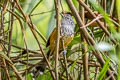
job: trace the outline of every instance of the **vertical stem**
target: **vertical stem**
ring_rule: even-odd
[[[1,11],[1,15],[0,28],[0,36],[3,35],[4,35],[4,24],[3,26],[4,22],[4,17],[6,10],[8,6],[9,0],[5,0],[3,4],[3,6]]]
[[[120,80],[120,48],[119,43],[116,47],[116,53],[118,60],[118,73],[117,80]]]
[[[6,62],[4,58],[2,58],[3,64],[5,66],[5,70],[8,80],[10,80],[10,77],[7,65],[6,66]]]
[[[67,59],[66,54],[63,53],[64,60],[65,68],[67,79],[68,80],[69,80],[69,74],[67,68],[68,68],[67,63]],[[64,52],[65,51],[64,42],[63,38],[62,40],[62,44]]]
[[[2,78],[1,75],[2,77],[1,72],[1,66],[0,68],[0,80],[2,80]]]
[[[114,8],[115,2],[115,0],[112,0],[111,5],[110,12],[110,16],[112,16]]]
[[[99,25],[102,30],[104,31],[107,36],[109,36],[109,37],[114,44],[116,44],[116,40],[112,37],[108,30],[102,25],[100,20],[96,20],[96,21]],[[95,19],[96,17],[96,16],[92,11],[87,5],[82,2],[84,1],[79,0],[77,1],[91,14]],[[80,25],[84,26],[82,23]],[[76,9],[75,11],[77,12]],[[67,1],[68,1],[69,0],[67,0]],[[71,1],[72,0],[70,0],[70,1]],[[76,15],[77,17],[77,14]],[[76,17],[76,19],[77,19],[77,18]],[[78,24],[79,24],[79,23],[78,22]]]
[[[58,71],[58,67],[59,63],[58,59],[59,55],[59,47],[60,33],[60,13],[59,15],[60,11],[60,0],[55,0],[55,4],[56,14],[56,22],[57,20],[56,27],[57,34],[56,37],[56,43],[57,41],[56,45],[55,58],[56,58],[55,61],[55,72],[56,80],[59,80]]]
[[[89,80],[88,71],[88,57],[86,51],[87,53],[87,43],[84,37],[85,36],[81,34],[82,38],[81,36],[82,43],[83,41],[82,47],[82,51],[83,55],[82,60],[83,58],[83,64],[84,76],[84,80]],[[84,7],[81,6],[81,18],[83,22],[83,24],[85,24],[85,20]],[[81,0],[84,2],[85,2],[85,0]]]
[[[96,71],[95,75],[94,80],[97,80],[97,76],[99,69],[99,67],[96,67],[95,73]]]
[[[86,51],[87,53],[87,43],[84,37],[85,36],[82,36],[83,44],[82,52],[83,54],[83,58],[82,56],[83,60],[83,64],[84,76],[84,80],[89,80],[88,69],[88,57]]]
[[[66,3],[67,1],[69,8],[70,6],[71,11],[73,14],[75,18],[75,20],[76,20],[79,27],[84,26],[85,26],[82,21],[78,13],[78,12],[73,3],[72,0],[66,0]],[[91,34],[90,36],[86,28],[85,28],[83,29],[82,30],[82,31],[86,40],[89,41],[90,44],[92,45],[96,45],[96,44],[94,40],[91,36]],[[102,66],[106,63],[105,62],[101,54],[98,50],[93,51],[94,54]],[[78,0],[81,5],[87,10],[91,12],[92,13],[93,13],[90,8],[87,6],[86,7],[86,3],[85,5],[81,0]],[[107,75],[108,77],[110,75],[112,71],[109,69],[108,68]],[[106,28],[104,28],[105,31],[107,31],[107,35],[110,37],[111,36],[109,32],[108,32]],[[98,20],[96,21],[100,24],[102,29],[103,29],[103,27],[100,23],[102,23]],[[111,76],[111,80],[115,80],[115,77],[113,76]],[[116,41],[111,37],[113,42],[116,44]],[[95,15],[93,14],[94,16],[92,17],[95,17]],[[88,10],[88,9],[89,9],[90,10]]]
[[[41,46],[40,42],[37,36],[34,28],[34,24],[32,22],[30,17],[30,23],[28,23],[29,26],[31,31],[33,34],[37,42],[43,56],[47,64],[49,69],[50,69],[51,77],[52,75],[53,80],[55,80],[55,78],[54,74],[52,70],[52,67],[51,67],[49,62],[44,52],[42,47]]]
[[[104,0],[104,5],[103,3],[104,7],[104,11],[106,12],[106,0]]]
[[[11,19],[10,25],[9,38],[9,39],[8,52],[8,58],[11,50],[12,38],[13,25],[14,16],[11,14],[11,18],[10,21]],[[12,12],[14,12],[14,2],[11,2],[12,6],[11,10],[12,8]]]
[[[23,78],[20,74],[16,68],[13,64],[9,63],[9,65],[13,70],[17,76],[18,78],[18,80],[23,80]]]
[[[78,79],[76,80],[81,80],[82,75],[81,77],[82,73],[82,66],[78,67],[80,68],[79,71]]]

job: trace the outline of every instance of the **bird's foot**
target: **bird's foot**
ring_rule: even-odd
[[[42,75],[44,73],[40,71],[39,74]]]
[[[67,51],[68,50],[64,50],[62,51],[65,56],[67,52]]]

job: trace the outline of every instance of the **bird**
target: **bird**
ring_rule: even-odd
[[[60,53],[63,49],[63,45],[66,50],[67,47],[73,39],[74,37],[74,33],[75,25],[74,21],[72,17],[72,14],[70,13],[61,13],[62,19],[61,18],[60,29],[60,38],[59,47],[59,51]],[[49,57],[55,53],[56,45],[56,43],[57,31],[55,27],[52,33],[51,33],[49,37],[47,42],[46,47],[49,47],[49,50],[46,55],[49,60]],[[47,62],[46,64],[44,57],[43,60],[42,59],[36,67],[36,71],[34,73],[36,74],[35,77],[39,76],[38,75],[38,70],[40,72],[44,72],[45,69],[47,65]],[[63,42],[65,44],[62,44],[62,40]]]

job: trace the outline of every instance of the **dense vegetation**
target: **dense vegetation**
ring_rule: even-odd
[[[67,48],[67,54],[65,55],[61,52],[58,57],[55,53],[52,57],[52,59],[47,62],[50,64],[46,69],[44,73],[39,75],[36,79],[37,80],[93,80],[120,80],[120,5],[120,0],[0,0],[0,80],[32,80],[33,78],[32,72],[34,68],[45,56],[45,55],[50,48],[46,48],[46,43],[49,36],[53,30],[60,22],[61,17],[59,13],[64,12],[68,12],[72,13],[75,24],[76,24],[75,29],[75,34],[74,38]],[[57,37],[58,43],[59,41],[59,37]],[[57,50],[58,46],[57,45],[56,49]],[[55,51],[56,54],[58,51]]]

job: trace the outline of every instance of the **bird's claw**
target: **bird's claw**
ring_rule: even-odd
[[[67,51],[68,50],[63,50],[64,55],[66,55]]]
[[[42,75],[44,73],[40,71],[39,74]]]

